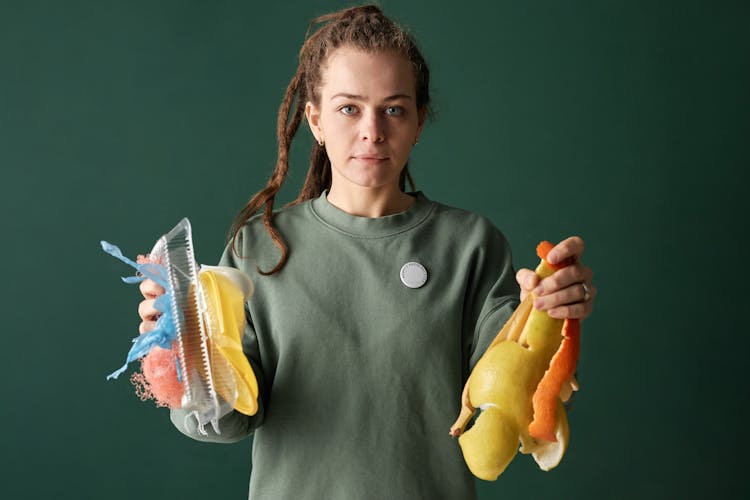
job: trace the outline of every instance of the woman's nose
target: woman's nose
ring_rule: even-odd
[[[382,121],[382,117],[376,111],[369,111],[364,114],[360,123],[360,140],[365,141],[369,141],[375,143],[384,141],[384,125]]]

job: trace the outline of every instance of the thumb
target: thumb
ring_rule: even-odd
[[[519,270],[516,274],[516,279],[521,289],[521,300],[539,284],[539,278],[537,274],[532,270],[523,268]]]

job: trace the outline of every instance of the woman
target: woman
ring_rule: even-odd
[[[429,107],[429,71],[412,38],[372,5],[344,10],[315,20],[324,26],[308,37],[300,53],[300,65],[287,90],[278,120],[279,155],[276,169],[265,189],[254,196],[238,216],[221,264],[237,267],[250,275],[257,290],[247,305],[248,327],[242,344],[260,385],[259,410],[254,417],[231,413],[220,421],[221,435],[200,436],[175,409],[171,419],[180,431],[196,439],[230,442],[254,433],[250,497],[255,499],[475,498],[474,482],[448,429],[458,413],[461,391],[471,369],[518,303],[523,296],[538,286],[537,307],[556,317],[583,318],[591,312],[594,291],[590,270],[579,262],[538,283],[532,270],[513,272],[509,246],[500,231],[482,217],[431,201],[423,193],[406,193],[409,152],[420,136]],[[272,214],[274,198],[287,174],[289,146],[304,117],[315,137],[308,176],[296,202]],[[162,290],[148,280],[140,286],[146,298],[139,308],[142,332],[152,329],[157,314],[152,301]],[[581,257],[583,242],[574,236],[558,244],[549,256],[552,261]]]

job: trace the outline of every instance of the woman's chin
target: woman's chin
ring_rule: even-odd
[[[373,167],[375,168],[359,169],[355,172],[347,172],[346,175],[341,175],[338,180],[343,180],[354,187],[377,189],[381,189],[391,187],[399,188],[400,172],[395,174],[379,167]],[[336,182],[339,176],[334,176],[334,182]]]

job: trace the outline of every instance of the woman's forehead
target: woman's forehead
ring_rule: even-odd
[[[324,98],[330,99],[336,96],[358,97],[362,100],[373,99],[392,99],[396,96],[414,98],[416,92],[414,70],[408,59],[394,51],[378,52],[367,52],[348,47],[343,47],[335,50],[328,58],[325,65],[322,69],[322,78],[321,93]]]

